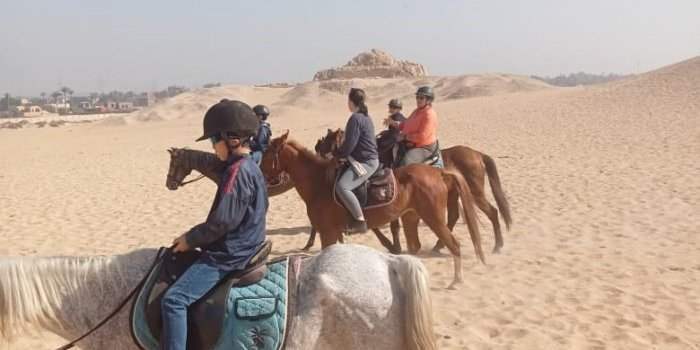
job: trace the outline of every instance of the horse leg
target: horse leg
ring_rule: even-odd
[[[394,252],[393,245],[393,244],[382,232],[379,228],[372,228],[373,233],[374,233],[379,240],[383,247],[384,246],[390,253],[394,254],[398,254]]]
[[[397,220],[393,220],[390,224],[390,228],[392,233],[393,245],[393,249],[392,253],[397,254],[401,254],[402,250],[400,239],[400,231],[401,227],[398,218]]]
[[[415,212],[408,212],[401,217],[401,221],[403,226],[409,253],[412,254],[417,254],[421,247],[418,235],[418,225],[420,218]]]
[[[303,251],[307,251],[314,245],[316,234],[316,230],[312,225],[310,235],[306,244],[302,249]]]
[[[342,240],[342,232],[324,228],[323,227],[319,229],[322,247],[322,249],[328,248],[327,247],[337,243]]]
[[[421,218],[431,229],[446,246],[450,251],[453,256],[454,272],[454,278],[448,289],[455,289],[456,285],[461,284],[463,280],[462,274],[461,253],[459,244],[455,237],[447,226],[445,218],[445,208],[439,208],[439,206],[431,207],[427,207],[431,205],[427,203],[425,208],[419,212]]]
[[[498,210],[488,202],[484,195],[479,196],[474,196],[475,203],[487,216],[492,223],[494,231],[495,237],[495,244],[493,249],[493,253],[500,253],[500,249],[503,247],[504,243],[500,227],[499,219]]]
[[[447,205],[448,213],[447,226],[452,233],[459,218],[459,195],[452,190],[448,195],[448,203]],[[445,247],[445,244],[439,238],[432,250],[434,253],[439,253],[441,249]]]

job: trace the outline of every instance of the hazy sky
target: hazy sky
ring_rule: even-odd
[[[159,89],[172,84],[196,86],[209,82],[237,83],[242,84],[310,80],[316,71],[344,64],[358,52],[381,47],[396,57],[424,64],[432,75],[452,75],[487,72],[548,75],[580,71],[629,73],[648,70],[700,55],[700,0],[668,1],[653,0],[521,1],[391,1],[367,0],[339,1],[271,0],[243,1],[228,0],[186,1],[106,1],[6,1],[0,5],[0,93],[9,92],[16,95],[50,93],[65,84],[80,93],[118,89],[139,91]]]

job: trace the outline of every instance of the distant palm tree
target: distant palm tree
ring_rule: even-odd
[[[42,104],[45,104],[46,102],[46,93],[44,92],[42,92],[40,93]]]
[[[59,91],[56,91],[51,94],[51,95],[53,103],[52,112],[54,113],[58,113],[59,111],[58,105],[59,103],[59,99],[62,95],[63,94]]]
[[[61,93],[62,91],[64,103],[68,103],[68,107],[70,110],[70,97],[74,92],[73,90],[66,86],[60,88]],[[68,95],[68,100],[67,98]]]

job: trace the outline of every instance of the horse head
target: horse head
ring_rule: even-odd
[[[265,177],[268,186],[274,186],[278,185],[282,182],[283,174],[285,174],[284,165],[280,160],[280,154],[287,142],[289,130],[282,135],[271,140],[268,148],[263,155],[260,167]]]
[[[320,138],[317,142],[315,149],[316,153],[322,157],[329,159],[333,157],[333,153],[339,148],[343,141],[344,133],[343,129],[337,129],[334,131],[328,128],[326,136]]]
[[[166,180],[166,187],[171,190],[175,190],[182,185],[184,179],[191,173],[192,169],[187,163],[184,154],[185,149],[175,148],[170,148],[168,151],[170,155],[170,161],[169,168]]]

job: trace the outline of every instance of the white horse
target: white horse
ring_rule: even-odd
[[[427,271],[423,264],[415,257],[389,255],[358,245],[347,244],[328,247],[311,259],[299,276],[298,310],[288,335],[288,349],[406,349],[425,350],[436,349]],[[20,257],[0,258],[0,339],[10,340],[21,333],[43,328],[67,339],[74,339],[89,329],[111,312],[144,275],[156,254],[156,249],[141,249],[124,255],[92,257]],[[129,328],[129,307],[125,308],[100,329],[78,344],[83,349],[137,349],[132,340]]]

